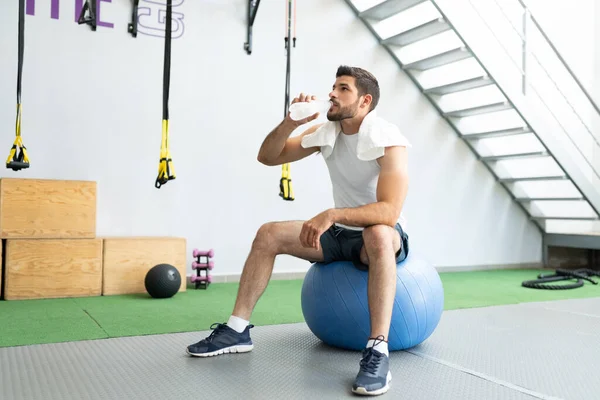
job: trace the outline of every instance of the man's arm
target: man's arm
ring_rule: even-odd
[[[299,238],[304,247],[320,248],[320,237],[332,224],[339,223],[347,225],[364,227],[381,224],[394,227],[401,212],[408,191],[407,152],[406,147],[387,147],[384,155],[377,160],[381,168],[377,188],[377,202],[370,204],[353,208],[330,209],[326,210],[304,223]]]
[[[370,204],[354,208],[350,208],[334,209],[330,210],[333,222],[353,226],[367,227],[372,225],[381,224],[391,226],[395,226],[401,212],[408,190],[408,168],[407,151],[406,147],[395,147],[386,147],[384,156],[378,159],[381,168],[377,188],[377,202]]]
[[[284,119],[264,140],[258,153],[257,160],[263,164],[270,166],[279,165],[299,160],[319,150],[320,149],[315,147],[306,149],[301,146],[302,138],[306,135],[314,132],[319,126],[312,127],[299,136],[293,138],[289,138],[293,131],[300,126],[312,121],[318,117],[320,113],[316,113],[310,116],[296,121],[290,118],[289,113]],[[300,93],[298,97],[294,98],[290,104],[301,102],[309,102],[316,99],[316,97]]]
[[[263,164],[269,166],[275,166],[300,160],[319,150],[319,147],[303,148],[301,142],[303,137],[316,131],[320,125],[316,125],[310,128],[300,135],[290,138],[289,135],[299,126],[285,118],[266,138],[259,151],[257,160]]]

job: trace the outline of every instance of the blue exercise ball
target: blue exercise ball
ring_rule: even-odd
[[[367,293],[368,272],[357,269],[351,262],[337,261],[328,264],[316,263],[311,265],[304,280],[301,293],[301,306],[306,323],[315,336],[328,345],[349,350],[363,350],[370,335],[370,317]],[[405,260],[397,264],[397,283],[389,336],[388,350],[392,351],[408,349],[421,343],[431,335],[440,321],[444,306],[444,294],[442,282],[435,268],[424,259],[411,251]]]

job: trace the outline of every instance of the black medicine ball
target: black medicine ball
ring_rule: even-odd
[[[150,269],[147,273],[145,279],[145,287],[149,295],[154,298],[169,298],[173,296],[178,292],[181,285],[181,276],[178,270],[173,266],[169,264],[158,264]]]

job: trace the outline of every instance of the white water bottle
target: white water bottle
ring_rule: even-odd
[[[322,115],[327,113],[330,108],[332,104],[330,101],[320,100],[313,100],[309,102],[299,102],[292,104],[289,108],[290,118],[296,121],[306,118],[313,115],[318,112]]]

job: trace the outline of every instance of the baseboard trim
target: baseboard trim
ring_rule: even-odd
[[[459,272],[476,271],[497,270],[501,269],[505,270],[528,269],[540,269],[544,268],[543,263],[525,263],[515,264],[485,265],[463,266],[439,266],[435,268],[440,273],[445,272]],[[299,272],[274,272],[272,275],[271,280],[293,280],[304,279],[307,271],[301,271]],[[212,283],[238,283],[240,280],[241,274],[232,274],[228,275],[212,275]],[[187,276],[187,283],[191,285],[190,276]]]
[[[531,269],[543,269],[544,267],[543,262],[537,263],[530,263],[508,264],[495,264],[483,265],[461,266],[439,266],[435,268],[439,272],[462,272],[475,271],[498,270],[508,270]]]

